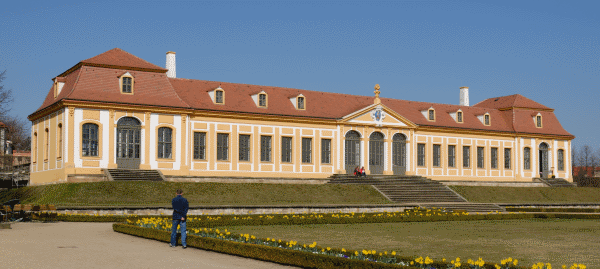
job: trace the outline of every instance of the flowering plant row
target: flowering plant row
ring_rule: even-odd
[[[245,244],[270,247],[279,249],[305,253],[311,255],[324,255],[328,257],[340,258],[355,261],[369,262],[379,264],[387,264],[404,267],[423,268],[471,268],[475,269],[488,268],[501,269],[518,268],[518,260],[510,258],[502,260],[499,264],[486,263],[481,257],[476,261],[469,259],[463,264],[459,258],[448,263],[445,259],[436,262],[428,257],[404,257],[396,255],[395,251],[387,251],[367,250],[363,249],[362,251],[341,249],[319,246],[316,241],[311,244],[300,244],[296,241],[290,240],[291,241],[273,238],[257,238],[256,236],[248,234],[234,234],[226,229],[210,228],[191,228],[186,231],[188,236],[232,242],[238,244]],[[134,221],[129,219],[126,224],[148,229],[170,232],[172,227],[171,220],[166,218],[144,218]],[[540,264],[534,264],[532,268],[539,269],[551,269],[550,263]],[[585,265],[579,265],[575,264],[569,269],[585,269]]]

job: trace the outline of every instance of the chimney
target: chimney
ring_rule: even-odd
[[[167,74],[167,77],[172,78],[176,78],[176,65],[175,52],[169,51],[166,54],[166,69],[168,70],[166,74]]]
[[[469,106],[469,88],[467,87],[460,87],[460,105],[463,106]]]

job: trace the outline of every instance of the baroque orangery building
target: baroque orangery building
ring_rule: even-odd
[[[30,183],[34,185],[67,181],[68,175],[103,174],[105,169],[158,169],[165,175],[187,176],[325,178],[337,173],[352,173],[356,166],[364,167],[368,174],[420,175],[436,180],[467,181],[532,181],[532,178],[554,176],[571,180],[570,161],[572,135],[563,129],[552,109],[518,94],[488,99],[469,107],[468,88],[460,87],[460,105],[453,105],[380,98],[379,85],[375,86],[375,97],[361,96],[276,87],[176,78],[175,52],[167,52],[166,68],[159,67],[120,49],[116,48],[78,63],[53,79],[53,84],[43,103],[29,118],[32,123],[32,159]]]

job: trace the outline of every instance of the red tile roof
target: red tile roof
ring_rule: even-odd
[[[166,72],[168,70],[166,69],[148,62],[123,50],[119,48],[115,48],[91,58],[81,61],[83,63],[102,65],[128,67],[132,68],[153,69],[158,71],[162,71]]]
[[[81,62],[96,64],[100,63],[105,67],[81,65],[64,76],[65,84],[60,94],[55,99],[52,87],[39,111],[61,100],[80,100],[186,108],[198,110],[220,111],[339,120],[348,115],[373,104],[374,96],[362,96],[287,88],[190,79],[169,78],[162,72],[136,70],[133,67],[157,67],[119,49],[115,49]],[[563,129],[551,109],[518,94],[509,96],[487,99],[472,107],[466,106],[409,101],[386,98],[380,98],[383,104],[417,125],[424,126],[517,133],[547,134],[574,137]],[[121,94],[118,77],[128,71],[134,78],[133,95]],[[208,93],[220,86],[225,92],[225,104],[214,104]],[[268,94],[268,108],[258,107],[250,96],[262,91]],[[290,99],[301,94],[305,97],[306,110],[297,110]],[[420,112],[431,107],[435,108],[436,120],[431,122]],[[542,114],[543,128],[536,128],[531,113]],[[476,116],[490,113],[491,125],[486,127]],[[458,123],[449,115],[460,109],[463,113],[463,123]],[[107,68],[113,65],[119,65],[119,68]],[[123,65],[130,65],[133,69],[128,69]]]
[[[83,66],[91,66],[133,70],[164,73],[168,70],[166,69],[148,62],[119,48],[115,48],[96,56],[82,61],[61,74],[57,77],[63,77]]]
[[[491,98],[482,101],[474,105],[474,107],[481,107],[494,108],[498,109],[515,107],[520,108],[525,108],[542,109],[551,110],[551,109],[519,94],[515,94],[507,96]]]

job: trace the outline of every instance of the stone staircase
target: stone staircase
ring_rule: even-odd
[[[134,180],[157,181],[164,181],[164,177],[160,171],[156,170],[150,170],[128,169],[102,169],[109,180]]]
[[[562,178],[535,178],[534,180],[540,181],[540,182],[544,183],[550,187],[576,187],[576,185]]]
[[[495,204],[479,203],[429,203],[425,204],[421,203],[419,207],[431,209],[435,208],[439,209],[442,208],[446,210],[457,211],[463,211],[471,213],[477,213],[475,212],[481,213],[494,212],[498,211],[499,212],[506,212],[505,208],[502,207]]]
[[[362,184],[371,185],[389,199],[394,202],[401,203],[464,203],[468,201],[447,187],[440,183],[420,176],[404,176],[382,175],[371,175],[359,178],[348,175],[334,174],[330,179],[329,184]]]

